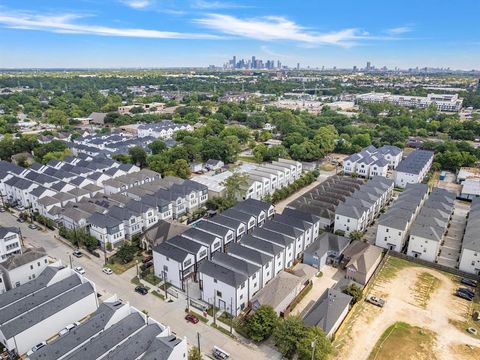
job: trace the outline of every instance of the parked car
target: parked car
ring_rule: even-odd
[[[113,273],[112,269],[108,268],[109,267],[104,267],[102,270],[102,272],[108,275],[114,274]]]
[[[473,298],[475,295],[475,293],[471,290],[467,288],[460,288],[457,290],[465,293]]]
[[[471,334],[476,335],[477,333],[477,329],[472,327],[470,327],[465,330]]]
[[[78,258],[81,258],[83,255],[81,251],[80,250],[77,250],[73,251],[72,255]]]
[[[26,221],[21,218],[19,218],[18,217],[17,222],[22,223],[24,223]]]
[[[214,346],[212,352],[214,358],[218,360],[226,360],[230,358],[230,354],[216,346]]]
[[[0,207],[0,213],[2,213],[6,211],[4,207]]]
[[[146,263],[145,263],[140,266],[141,271],[144,271],[152,266],[153,266],[153,262],[151,261]]]
[[[153,260],[153,256],[146,256],[142,261],[144,264],[149,262]]]
[[[44,341],[32,347],[30,351],[27,352],[27,356],[31,355],[35,352],[47,345],[48,344]]]
[[[62,336],[66,334],[76,327],[80,325],[80,323],[79,322],[75,322],[73,323],[68,325],[57,334],[60,336]]]
[[[26,208],[22,206],[18,206],[15,208],[19,211],[24,211],[25,209]]]
[[[139,285],[135,287],[135,292],[136,292],[142,295],[146,295],[148,293],[148,289],[146,287]]]
[[[385,300],[382,299],[372,295],[368,296],[366,299],[367,303],[368,302],[379,307],[383,307],[385,303]]]
[[[77,267],[76,268],[75,266],[74,271],[82,275],[85,274],[85,271],[83,267],[79,266]]]
[[[476,287],[477,287],[477,283],[478,284],[476,280],[474,280],[467,278],[462,278],[461,281],[461,283],[469,286]]]
[[[456,296],[462,298],[466,300],[470,301],[474,300],[472,299],[474,298],[465,293],[457,290],[456,292]]]
[[[28,225],[29,228],[33,230],[37,229],[38,228],[37,225],[36,225],[32,223]]]
[[[195,315],[191,314],[187,314],[185,317],[185,320],[186,318],[187,322],[192,322],[190,323],[196,324],[200,321],[199,320]]]

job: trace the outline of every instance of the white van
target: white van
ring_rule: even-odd
[[[57,334],[60,336],[62,336],[66,334],[79,325],[81,324],[79,322],[75,322],[73,323],[68,325]]]

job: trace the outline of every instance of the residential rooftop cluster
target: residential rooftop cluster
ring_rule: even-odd
[[[468,215],[467,224],[464,235],[463,240],[461,254],[460,258],[459,269],[474,274],[479,274],[480,270],[480,198],[477,197],[472,200],[472,204]]]
[[[114,295],[99,304],[96,294],[95,284],[69,268],[58,265],[47,267],[34,279],[0,295],[0,332],[3,344],[9,352],[25,355],[31,360],[70,359],[98,359],[106,356],[110,359],[154,359],[177,360],[186,358],[187,350],[187,339],[181,339],[172,334],[170,328],[156,321],[118,298]],[[41,342],[42,346],[34,351],[29,350]]]
[[[396,169],[394,176],[395,186],[401,188],[405,188],[407,184],[411,184],[420,183],[423,181],[431,167],[433,161],[434,155],[433,151],[421,150],[416,150],[411,153],[402,161],[400,163]]]
[[[345,174],[356,174],[363,177],[368,178],[375,176],[381,176],[386,177],[389,169],[396,169],[403,157],[403,151],[398,147],[389,145],[385,145],[377,149],[372,145],[371,145],[361,150],[361,152],[353,154],[343,160],[343,170]]]

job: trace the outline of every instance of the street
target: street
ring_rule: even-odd
[[[119,275],[114,274],[108,275],[102,272],[104,257],[96,258],[83,251],[83,257],[79,258],[71,256],[74,249],[53,236],[57,232],[46,230],[33,230],[28,227],[28,223],[17,223],[17,218],[8,212],[0,213],[0,225],[8,227],[20,227],[24,240],[25,247],[43,247],[51,258],[55,260],[61,260],[64,265],[69,265],[71,259],[73,267],[82,266],[86,272],[85,276],[96,284],[97,292],[101,294],[100,300],[106,299],[110,295],[117,294],[122,300],[127,301],[137,309],[146,311],[151,317],[169,327],[179,337],[186,337],[190,345],[197,345],[197,336],[199,332],[201,349],[204,354],[211,354],[211,349],[216,345],[230,353],[232,359],[281,359],[280,354],[274,349],[266,345],[244,344],[236,341],[210,326],[200,322],[196,324],[187,323],[184,318],[185,314],[186,302],[183,298],[169,302],[164,301],[151,294],[143,296],[134,292],[134,285],[130,281],[136,274],[136,268],[134,267]]]

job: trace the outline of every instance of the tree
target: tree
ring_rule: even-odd
[[[188,360],[202,360],[203,358],[203,357],[199,348],[195,346],[194,346],[190,348],[188,355]]]
[[[129,149],[128,152],[132,160],[132,163],[136,164],[137,166],[144,167],[147,163],[147,155],[145,151],[142,147],[138,146],[134,146]]]
[[[249,176],[246,174],[238,172],[234,172],[233,174],[222,182],[221,185],[225,186],[226,192],[226,196],[231,199],[242,199],[245,195],[247,189]]]
[[[163,141],[161,140],[156,140],[154,141],[148,145],[153,155],[155,155],[160,153],[167,149],[167,147]]]
[[[332,152],[335,148],[335,142],[338,137],[338,133],[333,125],[327,125],[329,126],[324,126],[319,129],[316,133],[314,139],[315,142],[324,156],[327,154]]]
[[[353,300],[352,299],[352,304],[354,304],[358,302],[362,297],[363,293],[362,289],[357,285],[353,283],[349,285],[342,291],[346,294],[352,296]]]
[[[183,159],[179,159],[174,162],[172,169],[173,167],[175,174],[175,175],[181,178],[186,179],[190,176],[191,172],[189,165],[187,161]]]
[[[350,239],[352,240],[356,240],[360,241],[361,240],[363,236],[363,232],[358,230],[355,230],[350,233]]]
[[[302,319],[296,316],[290,316],[285,319],[280,321],[274,331],[273,334],[276,346],[281,353],[288,358],[292,358],[295,353],[296,353],[300,340],[305,336],[306,330],[303,324]]]
[[[324,331],[318,327],[314,326],[315,327],[308,327],[304,333],[304,336],[300,340],[297,347],[298,359],[301,360],[309,360],[313,359],[318,360],[327,360],[332,350],[332,347],[330,341],[326,336]],[[313,351],[313,357],[311,356]]]
[[[269,337],[273,332],[278,322],[278,315],[272,307],[268,305],[261,305],[255,312],[253,315],[246,319],[246,324],[248,336],[253,340],[258,342],[263,340]]]
[[[127,164],[131,163],[131,159],[129,155],[127,154],[113,154],[112,157],[112,159],[123,163],[126,164]]]
[[[67,148],[68,149],[66,149],[62,151],[58,151],[50,152],[44,155],[42,159],[42,163],[46,164],[48,161],[52,160],[56,160],[63,161],[67,156],[71,156],[72,154],[71,150]]]
[[[54,109],[52,110],[48,110],[47,113],[48,122],[56,127],[58,127],[62,128],[68,124],[68,118],[64,111],[58,109]]]

